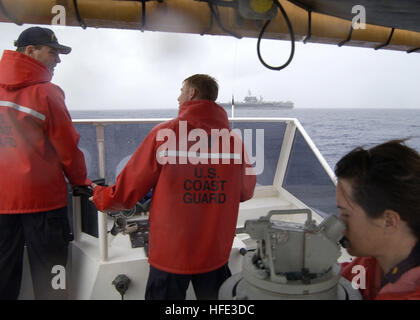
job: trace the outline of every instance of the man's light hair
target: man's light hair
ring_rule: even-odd
[[[212,77],[208,75],[204,74],[196,74],[191,76],[184,80],[184,83],[188,84],[191,87],[197,90],[198,94],[197,95],[197,99],[203,100],[207,100],[216,101],[218,94],[218,84],[216,80]]]

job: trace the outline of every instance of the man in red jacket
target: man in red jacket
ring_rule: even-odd
[[[411,299],[420,300],[420,294],[420,156],[418,152],[408,147],[399,140],[395,140],[374,147],[368,150],[357,148],[342,158],[336,165],[336,174],[338,178],[337,193],[337,203],[340,210],[340,217],[346,225],[347,229],[345,235],[349,241],[348,253],[357,257],[351,262],[342,264],[342,275],[352,282],[352,286],[359,289],[365,299]]]
[[[53,32],[47,28],[33,27],[23,31],[16,42],[17,51],[5,50],[0,63],[0,263],[0,299],[17,299],[21,283],[24,246],[26,244],[30,265],[35,297],[39,299],[67,298],[66,283],[53,283],[53,277],[66,266],[68,243],[71,237],[67,217],[67,192],[66,177],[71,185],[89,185],[84,157],[78,147],[79,135],[74,128],[69,114],[64,102],[64,92],[57,86],[50,82],[56,65],[60,61],[59,54],[68,54],[72,49],[59,44]]]
[[[227,264],[235,234],[239,203],[250,199],[253,195],[256,179],[252,166],[248,163],[241,139],[232,132],[225,109],[215,103],[218,93],[218,83],[210,76],[198,74],[185,79],[178,99],[180,107],[178,117],[155,127],[143,141],[118,177],[115,185],[108,187],[95,186],[93,200],[99,210],[118,210],[131,208],[153,188],[153,195],[150,211],[149,261],[150,270],[145,299],[185,299],[187,287],[191,280],[198,299],[217,299],[219,287],[231,274]]]

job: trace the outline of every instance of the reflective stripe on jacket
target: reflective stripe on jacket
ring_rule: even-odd
[[[94,202],[98,209],[102,210],[130,208],[153,187],[153,196],[150,211],[149,263],[156,268],[167,272],[181,274],[194,274],[212,271],[227,263],[234,238],[240,201],[245,201],[252,197],[256,181],[255,174],[244,174],[252,167],[243,160],[246,156],[242,142],[237,136],[229,141],[229,145],[221,143],[218,148],[211,148],[208,142],[212,129],[231,131],[226,112],[215,103],[207,100],[188,101],[181,106],[178,117],[155,127],[140,145],[118,177],[115,185],[106,188],[98,186],[94,191]],[[198,141],[205,143],[202,149],[196,150]],[[198,163],[199,159],[208,159],[208,164]],[[219,164],[212,163],[211,159],[219,159]],[[239,142],[240,150],[234,148],[234,144]],[[171,139],[176,136],[176,143]]]
[[[36,60],[19,52],[5,50],[0,61],[0,188],[1,192],[0,203],[0,214],[26,213],[47,211],[62,207],[67,204],[67,192],[65,175],[72,185],[87,185],[91,183],[86,176],[86,168],[83,154],[78,148],[79,135],[73,125],[69,114],[64,102],[64,92],[57,86],[51,83],[52,74],[45,66]]]

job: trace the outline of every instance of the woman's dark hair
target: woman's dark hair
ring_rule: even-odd
[[[388,142],[378,145],[368,150],[359,147],[353,150],[337,162],[335,169],[335,173],[337,177],[349,180],[352,186],[352,193],[351,197],[363,208],[369,217],[374,218],[380,217],[387,208],[398,212],[402,220],[406,221],[416,237],[420,240],[420,156],[417,151],[405,145],[405,140],[393,140]]]

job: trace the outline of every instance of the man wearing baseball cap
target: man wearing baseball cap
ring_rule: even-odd
[[[29,56],[37,60],[43,64],[53,73],[56,64],[61,62],[58,54],[67,54],[71,52],[71,48],[63,45],[59,44],[54,32],[50,29],[38,27],[32,27],[23,31],[15,42],[15,46],[17,47],[17,51]]]
[[[53,280],[58,266],[66,267],[68,246],[71,237],[67,214],[67,191],[66,178],[72,186],[79,185],[90,185],[91,181],[87,177],[87,172],[83,153],[78,149],[79,135],[73,125],[64,101],[64,92],[57,86],[51,83],[54,69],[60,61],[59,54],[69,54],[72,48],[60,44],[52,30],[39,27],[32,27],[23,31],[15,42],[16,51],[5,50],[0,61],[0,261],[0,300],[18,298],[21,284],[24,246],[26,245],[35,295],[35,299],[67,299],[67,284],[55,285]]]

